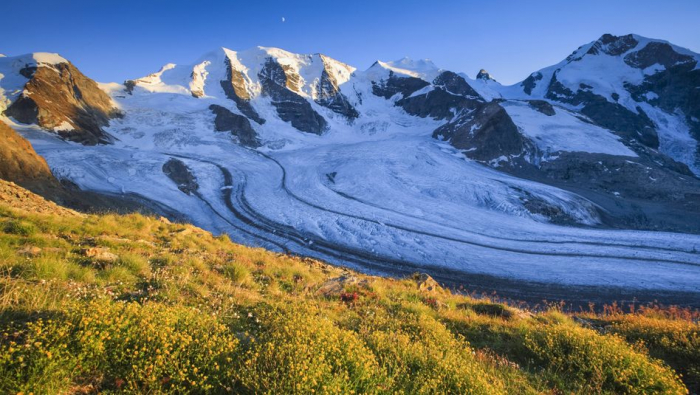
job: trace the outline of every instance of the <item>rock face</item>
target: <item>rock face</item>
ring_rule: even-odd
[[[177,186],[179,190],[189,195],[196,193],[199,187],[195,177],[187,166],[182,161],[172,158],[162,166],[163,173],[167,175]]]
[[[610,102],[604,97],[590,91],[584,86],[575,93],[559,82],[555,73],[551,81],[546,95],[547,99],[582,107],[580,112],[602,127],[612,130],[628,141],[637,141],[646,146],[653,148],[658,148],[659,144],[658,136],[655,129],[655,125],[642,109],[638,107],[636,113],[617,103]]]
[[[434,131],[433,137],[448,141],[456,148],[463,150],[466,156],[475,160],[488,161],[504,156],[516,156],[523,153],[527,144],[525,139],[519,132],[517,127],[504,109],[497,102],[493,101],[480,106],[474,114],[470,113],[463,115],[440,127]]]
[[[322,134],[328,127],[326,120],[314,110],[306,99],[295,92],[298,91],[298,76],[294,73],[287,74],[284,69],[277,61],[272,58],[268,58],[259,74],[263,95],[270,97],[279,117],[284,121],[291,123],[292,126],[301,131],[316,134]]]
[[[333,76],[329,69],[328,61],[325,56],[321,55],[320,56],[324,66],[319,83],[317,85],[317,89],[315,102],[322,106],[326,107],[334,112],[342,115],[351,120],[356,118],[360,115],[345,96],[341,93],[338,82]]]
[[[675,51],[672,46],[667,43],[654,42],[650,42],[640,50],[629,54],[624,57],[625,63],[632,67],[644,69],[657,64],[661,65],[667,69],[677,65],[690,64],[694,66],[696,62],[692,56],[681,54]]]
[[[215,129],[218,131],[229,131],[240,143],[242,145],[254,148],[260,146],[257,134],[251,125],[248,119],[244,116],[232,113],[230,110],[218,105],[210,105],[209,109],[215,114]]]
[[[19,72],[29,79],[21,95],[4,113],[22,123],[35,123],[44,128],[58,133],[61,137],[88,145],[111,142],[111,138],[103,131],[103,127],[107,126],[111,118],[120,116],[119,111],[115,109],[109,96],[99,88],[95,82],[85,76],[69,62],[48,65],[28,66]]]
[[[244,79],[242,73],[234,69],[228,56],[225,60],[227,72],[227,79],[220,81],[222,87],[227,97],[236,103],[237,107],[244,115],[260,125],[264,124],[265,120],[261,118],[252,106],[250,102],[251,98],[246,88]]]
[[[58,188],[59,184],[52,174],[45,160],[35,152],[31,144],[14,130],[4,123],[0,121],[0,178],[9,181],[13,182],[19,185],[32,190],[43,189]]]

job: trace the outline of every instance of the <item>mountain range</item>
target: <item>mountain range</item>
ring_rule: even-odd
[[[576,287],[619,296],[642,290],[700,303],[700,55],[667,42],[634,35],[604,36],[577,49],[560,63],[535,72],[520,83],[505,87],[483,69],[473,79],[463,73],[441,69],[428,60],[377,61],[364,71],[321,54],[303,55],[263,46],[240,52],[220,47],[188,65],[167,64],[154,74],[117,83],[96,83],[58,54],[38,53],[0,57],[1,175],[55,199],[120,207],[144,206],[157,213],[190,222],[216,233],[227,233],[236,241],[280,251],[315,257],[378,274],[406,273],[421,267],[439,280],[488,289],[496,284],[507,290],[518,284],[518,297],[541,293],[544,285],[556,298]]]

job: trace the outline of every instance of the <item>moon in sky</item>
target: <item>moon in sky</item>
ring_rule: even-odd
[[[282,22],[285,22],[287,20],[285,19],[287,18],[283,17],[281,18]]]

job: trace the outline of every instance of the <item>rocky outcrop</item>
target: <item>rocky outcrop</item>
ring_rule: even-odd
[[[429,85],[429,83],[419,78],[407,76],[397,76],[393,71],[389,71],[389,75],[388,78],[377,81],[372,81],[372,92],[374,95],[389,99],[395,95],[400,93],[404,99],[415,92]]]
[[[548,116],[554,116],[556,113],[553,107],[549,102],[542,100],[529,100],[528,103],[531,107],[539,112]]]
[[[596,55],[602,53],[613,56],[618,56],[623,54],[638,45],[638,40],[631,34],[619,37],[609,34],[603,34],[590,48],[587,52],[587,54]]]
[[[700,143],[700,69],[696,69],[696,62],[680,62],[646,77],[642,84],[637,86],[627,85],[626,89],[630,92],[634,100],[641,102],[646,102],[661,109],[670,114],[676,114],[683,117],[690,130],[691,135]],[[696,155],[697,168],[700,168],[700,144],[698,144]]]
[[[448,141],[454,147],[462,150],[468,158],[482,161],[489,161],[504,156],[519,155],[524,152],[528,142],[519,132],[517,127],[505,110],[497,102],[493,101],[482,105],[472,113],[468,113],[458,117],[434,131],[433,137]]]
[[[325,297],[338,297],[345,292],[347,288],[356,288],[369,289],[371,278],[361,278],[350,273],[348,273],[338,277],[332,278],[323,283],[316,291],[316,293]]]
[[[531,95],[533,90],[536,86],[538,82],[544,78],[541,72],[535,72],[529,76],[520,84],[523,88],[523,90],[526,94]]]
[[[442,88],[447,92],[452,94],[466,97],[470,99],[480,100],[483,101],[481,97],[467,82],[464,78],[453,72],[449,71],[444,71],[434,79],[433,84],[436,87]]]
[[[35,123],[43,128],[54,132],[66,139],[89,145],[111,142],[111,137],[104,132],[103,128],[108,125],[110,119],[122,115],[115,108],[109,96],[99,88],[95,82],[85,76],[69,62],[48,65],[28,66],[19,72],[29,79],[22,94],[4,113],[20,122],[30,124]]]
[[[134,94],[133,93],[133,91],[137,84],[136,81],[132,80],[125,80],[123,84],[125,87],[125,92],[130,95]]]
[[[261,118],[252,106],[250,102],[251,98],[246,88],[244,79],[242,73],[239,71],[234,69],[229,58],[225,58],[228,79],[220,81],[220,83],[227,97],[231,100],[235,102],[239,110],[244,115],[255,122],[261,125],[265,123],[265,119]]]
[[[298,88],[294,78],[298,78],[295,73],[291,73],[287,74],[282,66],[272,58],[268,58],[259,74],[263,95],[271,98],[272,104],[275,108],[280,119],[291,124],[295,128],[304,132],[316,134],[322,134],[328,127],[326,120],[312,108],[310,103],[303,97],[293,91]]]
[[[171,179],[177,186],[179,190],[189,195],[197,192],[199,186],[195,177],[187,166],[181,161],[172,157],[163,165],[162,169],[163,173]]]
[[[415,282],[417,287],[420,292],[429,293],[433,293],[440,294],[446,291],[440,286],[438,282],[429,275],[425,273],[420,273],[416,272],[411,277]]]
[[[215,114],[215,130],[220,131],[229,131],[239,142],[242,145],[254,148],[260,146],[257,134],[246,117],[233,113],[229,110],[219,105],[210,105],[209,109]]]
[[[436,119],[451,119],[455,114],[459,113],[472,111],[481,105],[484,101],[476,91],[460,76],[452,72],[447,71],[442,73],[434,80],[432,89],[422,95],[414,91],[412,95],[403,98],[397,101],[396,105],[401,106],[408,114],[424,117],[430,117]]]
[[[667,69],[680,64],[690,64],[694,67],[697,62],[692,56],[681,54],[675,51],[671,45],[667,43],[657,42],[651,42],[646,45],[641,50],[630,53],[624,57],[624,62],[632,67],[643,69],[658,64]]]

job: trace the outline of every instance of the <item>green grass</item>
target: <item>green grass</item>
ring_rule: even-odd
[[[442,291],[420,292],[414,280],[367,277],[312,260],[236,245],[225,235],[217,237],[188,225],[174,224],[139,215],[98,215],[66,217],[22,212],[0,205],[0,393],[344,393],[473,393],[477,394],[640,393],[687,394],[685,383],[695,392],[700,370],[697,314],[686,310],[643,309],[630,313],[580,314],[578,318],[594,324],[584,327],[570,315],[554,310],[531,314],[510,306]],[[84,252],[91,247],[106,247],[119,258],[110,262],[96,262]],[[332,279],[342,276],[357,278],[336,291],[317,292]]]

